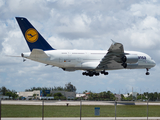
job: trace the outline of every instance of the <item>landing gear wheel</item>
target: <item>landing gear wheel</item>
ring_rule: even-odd
[[[102,72],[101,70],[101,74],[108,75],[110,73],[106,72],[105,71],[104,69]]]
[[[89,77],[93,77],[93,75],[89,75]]]
[[[108,72],[105,72],[104,75],[108,75]]]
[[[95,76],[99,76],[99,72],[93,71],[85,71],[87,72],[82,72],[82,75],[87,75],[85,76],[93,77],[95,74]]]
[[[94,74],[91,72],[89,72],[89,77],[93,77]]]
[[[89,73],[86,73],[86,76],[89,76]]]
[[[146,71],[146,75],[149,75],[151,73],[147,72]]]
[[[83,72],[82,75],[86,75],[86,72]]]
[[[101,74],[104,74],[105,72],[106,71],[101,71]]]
[[[99,73],[95,73],[95,76],[99,76]]]

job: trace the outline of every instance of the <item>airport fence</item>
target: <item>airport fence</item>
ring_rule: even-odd
[[[8,104],[5,103],[5,101],[0,102],[0,120],[1,120],[1,117],[42,117],[42,120],[46,117],[79,117],[80,119],[81,120],[82,117],[115,117],[116,120],[116,117],[146,117],[147,120],[149,116],[150,117],[160,117],[160,102],[142,102],[114,101],[52,101],[54,100],[47,101],[41,100],[43,101],[16,101],[14,104],[14,100],[10,102],[8,99]]]

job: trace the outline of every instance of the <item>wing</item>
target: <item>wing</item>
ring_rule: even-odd
[[[97,67],[97,69],[119,69],[124,67],[120,64],[122,64],[122,60],[121,59],[124,55],[124,49],[122,44],[120,43],[115,42],[112,40],[113,43],[112,44],[108,50],[107,54],[104,56]]]

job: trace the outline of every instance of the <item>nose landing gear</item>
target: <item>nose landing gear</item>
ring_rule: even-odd
[[[151,74],[148,72],[150,70],[147,68],[146,69],[147,71],[146,74],[147,75]]]

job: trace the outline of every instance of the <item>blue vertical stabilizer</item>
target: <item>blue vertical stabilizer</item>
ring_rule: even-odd
[[[48,43],[41,35],[32,25],[26,18],[20,17],[16,17],[16,19],[20,27],[25,39],[26,39],[26,41],[30,49],[31,52],[33,49],[42,49],[43,51],[50,50],[55,50],[55,49],[51,47]]]

